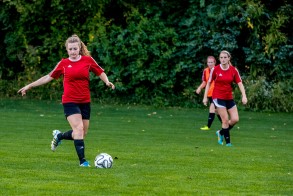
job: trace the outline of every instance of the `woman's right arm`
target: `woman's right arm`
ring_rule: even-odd
[[[26,93],[26,91],[34,87],[36,87],[47,83],[53,80],[55,78],[52,78],[49,74],[47,75],[46,75],[31,83],[25,86],[19,90],[18,89],[18,93],[21,93],[23,97]]]
[[[195,92],[198,94],[200,94],[201,90],[206,87],[206,83],[207,82],[203,81],[202,82],[198,88],[197,88]]]
[[[210,86],[210,81],[208,81],[206,85],[203,99],[203,103],[206,107],[208,102],[208,101],[207,97]]]

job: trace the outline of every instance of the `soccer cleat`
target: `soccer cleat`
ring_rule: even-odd
[[[82,167],[90,167],[90,165],[88,161],[86,161],[81,164],[79,165]]]
[[[200,128],[202,130],[206,130],[207,131],[211,129],[207,126],[204,126]]]
[[[232,144],[231,143],[227,143],[226,146],[228,147],[232,147]]]
[[[62,132],[58,131],[60,130],[53,130],[52,135],[53,135],[53,139],[51,143],[51,150],[54,151],[56,150],[57,146],[61,144],[61,140],[58,139],[57,135]]]
[[[224,136],[220,134],[220,130],[219,129],[216,133],[216,134],[218,137],[218,144],[223,145],[223,142]]]

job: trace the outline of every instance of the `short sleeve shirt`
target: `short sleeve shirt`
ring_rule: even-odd
[[[81,56],[81,58],[76,61],[72,61],[68,58],[61,60],[56,66],[49,74],[52,77],[56,79],[63,76],[63,87],[64,89],[62,97],[62,103],[90,103],[90,90],[89,86],[90,78],[90,72],[92,72],[97,76],[101,75],[104,71],[91,56]]]
[[[209,81],[210,73],[211,71],[209,67],[208,67],[204,69],[202,77],[202,81],[207,82]],[[208,95],[208,97],[212,97],[212,95],[214,87],[214,81],[211,81],[210,86],[208,93],[207,97]]]
[[[229,66],[226,70],[221,67],[223,66],[219,65],[217,66],[215,66],[211,71],[211,76],[209,80],[214,80],[215,84],[214,83],[214,88],[212,97],[213,99],[217,99],[232,100],[233,98],[233,89],[232,84],[234,83],[238,84],[238,83],[242,82],[240,75],[238,71],[234,66],[230,65]]]

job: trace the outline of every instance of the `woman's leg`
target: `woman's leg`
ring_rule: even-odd
[[[229,118],[226,108],[227,107],[217,107],[217,111],[220,116],[222,120],[221,123],[222,121],[222,127],[220,131],[219,129],[216,133],[218,137],[218,143],[221,145],[223,145],[223,136],[224,136],[228,126],[229,121],[228,117]]]
[[[84,133],[83,135],[84,129],[83,122],[81,114],[73,114],[69,116],[68,115],[67,119],[73,131],[72,135],[73,139],[83,139]]]
[[[236,106],[233,107],[229,109],[228,108],[229,117],[230,115],[230,120],[228,122],[228,127],[225,131],[224,129],[224,135],[226,143],[227,146],[231,146],[230,135],[230,131],[233,127],[239,120],[238,111]]]
[[[74,143],[75,147],[80,163],[81,166],[86,162],[85,155],[84,134],[85,136],[84,125],[81,114],[74,114],[69,116],[68,115],[67,119],[73,131],[72,134],[73,140],[74,138]]]
[[[89,124],[89,120],[85,119],[81,120],[83,121],[83,126],[84,140],[88,132]]]
[[[236,106],[233,107],[228,110],[230,117],[229,125],[233,127],[239,120],[238,110]]]
[[[228,128],[229,126],[229,117],[226,107],[219,107],[218,106],[217,111],[221,118],[222,122],[222,128]]]
[[[214,120],[215,116],[215,107],[213,103],[210,103],[209,112],[208,121],[207,125],[209,129],[210,128]]]

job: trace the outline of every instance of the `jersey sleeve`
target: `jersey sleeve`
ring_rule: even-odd
[[[205,69],[202,73],[202,79],[201,77],[202,81],[205,81]]]
[[[240,75],[237,69],[235,67],[235,71],[233,72],[235,72],[234,77],[234,82],[238,84],[238,83],[242,82],[241,76]]]
[[[104,71],[104,69],[98,65],[98,63],[91,57],[89,58],[90,64],[90,71],[91,71],[98,76],[100,76]]]
[[[63,76],[64,72],[62,60],[61,60],[49,74],[49,76],[55,79],[58,79],[62,74]]]
[[[202,81],[207,82],[208,82],[209,78],[208,70],[206,69],[204,69],[203,74]]]

